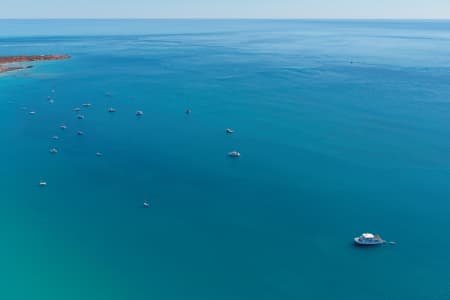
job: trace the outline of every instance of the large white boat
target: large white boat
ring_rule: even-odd
[[[386,241],[384,240],[378,235],[370,233],[363,233],[361,236],[357,237],[354,238],[354,242],[359,245],[369,245],[367,246],[374,245],[378,245],[386,243]]]

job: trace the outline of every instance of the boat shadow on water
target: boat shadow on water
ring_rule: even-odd
[[[349,246],[356,249],[371,250],[382,248],[383,248],[387,245],[386,243],[382,244],[372,245],[366,245],[358,244],[354,242],[351,242],[350,244],[349,242]]]

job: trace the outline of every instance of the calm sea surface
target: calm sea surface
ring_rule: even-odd
[[[38,54],[71,54],[71,60],[32,63],[34,68],[0,75],[0,166],[0,299],[55,300],[190,299],[194,300],[395,299],[450,299],[450,22],[413,21],[135,20],[0,20],[0,55]],[[368,230],[398,244],[366,249],[353,247],[352,238]],[[233,149],[243,153],[238,160],[226,156]],[[78,120],[74,108],[80,106],[84,119]],[[235,135],[225,135],[227,126],[236,129]],[[49,186],[39,189],[39,180],[46,180]],[[47,151],[55,146],[60,152],[54,156]],[[136,110],[144,111],[143,117],[135,117]],[[117,113],[107,113],[109,106],[117,109]],[[152,205],[147,209],[142,206],[147,199]]]

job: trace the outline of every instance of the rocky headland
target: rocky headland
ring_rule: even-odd
[[[13,64],[25,62],[40,61],[55,60],[59,60],[68,59],[71,57],[68,55],[38,55],[34,56],[0,56],[0,73],[8,72],[11,71],[25,69],[33,67],[31,66],[23,66],[19,65],[7,66],[7,64]]]

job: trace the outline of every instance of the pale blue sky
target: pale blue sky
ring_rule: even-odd
[[[74,0],[67,1],[60,0],[1,0],[0,18],[403,18],[450,19],[450,0],[192,0],[188,1],[184,0]]]

